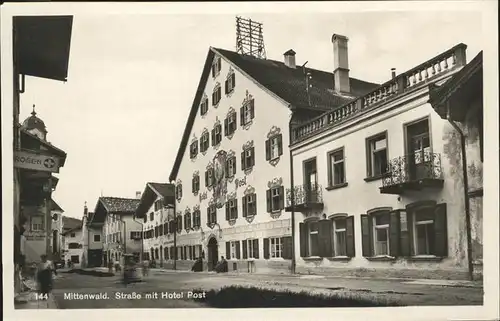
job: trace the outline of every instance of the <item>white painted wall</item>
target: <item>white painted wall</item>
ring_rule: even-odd
[[[84,250],[83,245],[83,229],[79,229],[65,234],[64,249],[65,249],[64,258],[65,262],[66,262],[71,259],[72,256],[78,256],[79,258],[79,263],[75,263],[74,266],[76,267],[80,267],[82,263]],[[76,249],[70,249],[69,246],[70,243],[76,243],[81,245],[81,247]],[[74,232],[74,237],[73,235]]]
[[[164,223],[168,221],[168,216],[173,217],[173,209],[163,208],[155,211],[154,202],[147,211],[146,214],[146,222],[140,221],[143,222],[143,232],[153,229],[157,226],[162,226],[162,229]],[[163,248],[173,246],[173,234],[169,234],[167,233],[156,238],[144,239],[144,252],[151,253],[151,249],[158,249],[160,258],[164,258]],[[155,202],[163,198],[157,195]],[[149,214],[153,213],[153,219],[152,221]]]

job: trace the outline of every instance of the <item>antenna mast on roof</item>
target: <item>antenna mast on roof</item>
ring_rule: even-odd
[[[236,49],[239,54],[253,56],[262,59],[266,59],[266,53],[264,43],[262,28],[262,23],[261,23],[237,16],[236,19],[236,28],[237,34],[236,45]]]

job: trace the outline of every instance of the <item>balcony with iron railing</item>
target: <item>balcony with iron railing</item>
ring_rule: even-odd
[[[398,157],[391,160],[388,165],[388,171],[384,176],[382,180],[382,187],[380,187],[380,193],[385,194],[391,194],[400,195],[408,191],[417,191],[427,189],[439,189],[443,187],[444,183],[443,174],[441,164],[441,155],[437,153],[427,152],[418,152]]]
[[[292,211],[292,210],[301,212],[305,211],[316,210],[321,210],[324,206],[322,198],[322,190],[321,185],[317,184],[300,185],[293,187],[293,190],[290,188],[287,189],[286,196],[286,206],[285,210],[288,212]]]
[[[466,64],[466,57],[465,53],[467,45],[463,44],[459,44],[454,47],[422,64],[419,65],[408,71],[397,76],[368,93],[362,96],[357,98],[341,107],[321,115],[303,124],[297,126],[291,130],[291,141],[292,145],[298,143],[318,134],[328,129],[343,123],[370,110],[372,110],[396,98],[435,82],[442,77],[463,66]]]

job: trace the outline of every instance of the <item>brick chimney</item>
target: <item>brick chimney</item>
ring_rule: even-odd
[[[136,199],[141,199],[141,192],[140,191],[136,191]]]
[[[341,35],[333,34],[332,39],[333,46],[334,64],[333,76],[334,78],[334,90],[339,93],[349,93],[350,91],[349,67],[348,62],[348,38]]]
[[[295,57],[296,52],[291,49],[284,53],[284,64],[288,67],[294,69],[296,68],[296,64]]]

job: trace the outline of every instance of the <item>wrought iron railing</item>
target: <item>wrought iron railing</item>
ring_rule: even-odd
[[[458,67],[466,65],[465,55],[466,45],[459,44],[443,53],[401,74],[390,80],[368,93],[334,110],[330,111],[292,129],[292,144],[302,141],[321,132],[326,129],[337,125],[370,109],[381,105],[394,97],[398,96],[415,88],[427,85],[441,76]]]
[[[441,155],[437,153],[427,152],[418,152],[395,158],[389,161],[387,174],[382,178],[383,187],[387,187],[426,179],[443,179],[443,176],[441,164]]]
[[[288,188],[286,193],[287,203],[287,207],[301,205],[305,204],[322,203],[322,190],[321,185],[317,184],[312,184],[310,185],[298,185],[293,188],[293,194],[291,188]],[[292,193],[294,201],[292,205]]]

